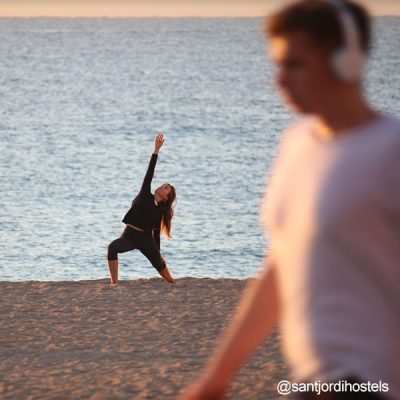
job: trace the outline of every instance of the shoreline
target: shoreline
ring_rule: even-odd
[[[52,284],[62,283],[69,284],[80,283],[84,284],[109,283],[109,278],[102,278],[98,279],[94,279],[72,280],[27,280],[0,280],[0,285],[10,283],[14,284],[34,283],[43,284],[41,283]],[[175,278],[175,280],[179,282],[183,282],[189,280],[198,281],[196,280],[225,281],[238,281],[242,282],[247,281],[254,279],[254,277],[242,278],[224,278],[202,277],[198,277],[187,276],[180,278]],[[162,277],[157,276],[157,277],[147,278],[123,279],[118,281],[123,284],[132,283],[143,283],[143,281],[162,281]]]
[[[175,399],[180,391],[198,375],[230,319],[242,291],[249,279],[179,278],[176,285],[169,285],[159,278],[123,281],[118,286],[110,286],[107,279],[88,281],[32,281],[16,282],[0,281],[1,311],[0,366],[0,398],[5,399],[29,398],[36,399],[88,398],[93,399]],[[277,398],[276,385],[281,379],[288,379],[288,373],[280,351],[279,332],[274,332],[238,374],[233,384],[230,399],[264,400]]]

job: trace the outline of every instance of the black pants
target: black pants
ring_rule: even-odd
[[[108,251],[107,260],[118,260],[118,253],[122,253],[136,249],[140,250],[143,255],[147,258],[157,271],[163,270],[166,266],[166,265],[161,256],[160,251],[154,239],[143,232],[133,229],[128,226],[127,225],[120,238],[117,239],[110,243],[108,247]]]
[[[324,392],[319,395],[314,392],[306,392],[300,394],[299,399],[304,400],[359,400],[386,400],[385,393],[382,394],[378,392],[353,392],[349,391],[343,392],[333,392]],[[346,377],[337,381],[344,380],[351,384],[358,383],[359,385],[363,381],[355,377]]]

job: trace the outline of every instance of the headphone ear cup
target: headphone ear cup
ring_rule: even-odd
[[[365,56],[361,50],[353,48],[343,48],[336,51],[332,56],[331,62],[332,68],[336,76],[342,81],[351,83],[356,82],[361,78],[364,62],[365,64]]]
[[[344,48],[343,48],[336,50],[332,55],[331,60],[331,64],[333,71],[338,79],[342,80],[346,80],[343,78],[347,75],[348,63],[346,59],[346,52]]]

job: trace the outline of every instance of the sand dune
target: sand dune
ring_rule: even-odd
[[[185,384],[198,375],[204,363],[217,341],[222,329],[227,323],[246,281],[223,279],[218,280],[185,278],[178,280],[177,285],[171,286],[158,279],[126,281],[115,287],[110,287],[107,281],[57,282],[0,282],[1,301],[0,308],[0,399],[174,399]],[[279,398],[276,389],[277,381],[289,378],[279,350],[279,336],[275,333],[246,365],[236,378],[229,398],[244,400],[262,400]]]

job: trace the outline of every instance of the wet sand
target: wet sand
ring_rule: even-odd
[[[198,374],[216,343],[222,330],[228,323],[232,312],[247,281],[224,279],[205,279],[186,278],[178,280],[176,285],[168,285],[160,279],[125,281],[115,287],[110,287],[107,280],[71,282],[0,282],[0,399],[6,399],[175,399],[182,388]],[[282,379],[288,379],[288,374],[280,352],[279,335],[275,332],[248,362],[235,379],[229,399],[246,400],[263,400],[280,398],[276,391],[276,384]]]

